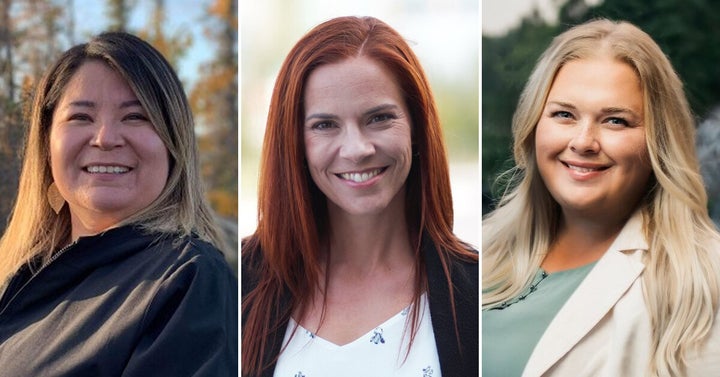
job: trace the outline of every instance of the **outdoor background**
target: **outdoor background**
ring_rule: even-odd
[[[499,172],[512,166],[511,145],[511,119],[520,93],[537,59],[550,43],[552,37],[572,26],[593,18],[602,17],[618,20],[626,20],[638,26],[654,38],[671,61],[684,83],[687,96],[698,123],[697,146],[703,174],[710,199],[710,210],[715,222],[720,224],[720,1],[706,0],[546,0],[542,1],[522,0],[483,0],[482,17],[482,168],[483,214],[491,208],[501,188],[493,183]]]
[[[20,163],[19,159],[24,131],[28,124],[23,117],[35,84],[46,68],[64,51],[73,45],[86,42],[91,36],[106,30],[123,30],[137,34],[155,46],[173,65],[184,84],[194,112],[202,160],[202,173],[208,188],[208,196],[214,209],[223,219],[222,224],[234,243],[234,248],[227,257],[235,269],[237,265],[237,252],[238,162],[237,29],[237,0],[111,0],[99,1],[65,0],[0,0],[0,234],[4,230],[8,215],[16,196]]]
[[[271,93],[280,66],[293,45],[307,32],[319,23],[338,16],[373,16],[384,21],[404,36],[418,56],[431,84],[439,109],[449,153],[452,189],[454,198],[455,232],[462,239],[479,247],[479,228],[480,208],[479,197],[478,126],[479,0],[373,0],[351,1],[315,0],[294,1],[290,0],[244,1],[240,8],[241,34],[241,181],[239,228],[240,238],[249,235],[255,230],[257,218],[257,181],[259,157]]]

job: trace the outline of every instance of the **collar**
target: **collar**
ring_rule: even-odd
[[[624,295],[640,276],[645,267],[642,261],[644,254],[648,249],[643,230],[643,217],[641,211],[636,211],[628,220],[621,231],[608,249],[551,322],[536,346],[523,372],[523,376],[541,376],[560,360],[596,326]]]

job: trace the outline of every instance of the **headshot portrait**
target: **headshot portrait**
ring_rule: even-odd
[[[511,160],[504,171],[501,147],[483,154],[483,168],[499,169],[482,173],[494,186],[483,193],[489,201],[482,223],[482,366],[483,376],[596,376],[601,375],[700,376],[720,374],[720,326],[717,319],[720,299],[720,235],[712,215],[711,178],[705,175],[700,130],[713,116],[702,82],[695,81],[683,58],[688,50],[675,48],[665,29],[630,5],[609,1],[583,10],[561,5],[552,21],[535,12],[502,35],[484,36],[483,72],[508,72],[504,80],[495,76],[483,88],[483,100],[499,87],[495,110],[483,115],[489,138],[498,143],[509,132]],[[664,8],[664,17],[693,22],[703,11],[680,12],[685,7],[677,1],[678,16]],[[517,79],[528,69],[510,115],[503,113]],[[695,65],[708,60],[701,49],[695,49]],[[508,54],[503,44],[511,38],[517,45],[515,52]]]
[[[444,129],[429,79],[406,37],[383,20],[370,16],[337,16],[317,23],[291,46],[274,81],[260,157],[256,228],[242,243],[241,362],[243,376],[297,375],[305,376],[362,375],[362,368],[372,359],[378,375],[476,375],[478,371],[478,251],[454,232],[452,182]]]
[[[18,173],[0,243],[0,361],[5,376],[48,375],[196,375],[233,376],[238,374],[238,291],[233,224],[216,209],[201,165],[201,142],[211,144],[210,131],[199,137],[196,120],[209,116],[196,108],[175,68],[182,38],[132,25],[141,21],[126,7],[124,16],[112,12],[102,25],[108,30],[81,37],[62,27],[63,34],[39,33],[11,41],[15,52],[3,64],[19,68],[2,83],[11,90],[2,105],[11,110],[1,128],[19,128],[23,136],[17,141]],[[38,11],[50,23],[82,16],[69,10],[20,6],[3,11],[24,21],[2,25],[14,36],[24,35],[33,19],[24,12]],[[174,12],[156,5],[149,20],[159,22]],[[32,42],[44,47],[47,55],[34,55]],[[203,85],[209,76],[194,76],[194,85]]]

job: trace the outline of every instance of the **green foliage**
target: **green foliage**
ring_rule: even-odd
[[[574,19],[567,14],[567,5],[561,9],[561,21],[572,24],[599,17],[629,21],[648,33],[658,44],[668,57],[684,83],[689,102],[696,115],[701,118],[706,118],[711,110],[720,104],[720,43],[720,2],[711,0],[656,0],[651,3],[639,0],[607,0],[597,6],[589,9],[581,17]]]
[[[482,36],[482,168],[483,174],[482,183],[484,189],[487,193],[498,175],[512,166],[512,140],[511,129],[512,117],[521,91],[535,63],[558,29],[545,23],[536,15],[523,21],[521,25],[504,36],[495,38]]]

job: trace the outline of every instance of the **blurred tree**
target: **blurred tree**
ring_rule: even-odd
[[[35,82],[60,48],[58,38],[63,11],[62,7],[50,0],[27,0],[16,2],[9,0],[0,0],[0,178],[0,231],[4,228],[16,196],[20,165],[21,144],[24,132],[23,111],[26,106]]]
[[[697,142],[697,151],[700,161],[702,174],[704,178],[709,200],[709,206],[710,214],[718,225],[720,225],[720,108],[718,108],[705,120],[699,125],[696,138]]]
[[[12,101],[15,96],[14,67],[13,62],[13,39],[10,20],[11,20],[10,12],[11,0],[0,0],[0,39],[2,54],[0,57],[0,73],[2,77],[2,81],[0,84],[0,99]]]
[[[238,80],[237,41],[238,35],[237,0],[215,0],[207,10],[206,34],[210,40],[215,41],[218,47],[218,53],[214,60],[202,67],[203,75],[191,92],[190,98],[194,111],[202,127],[200,141],[203,163],[203,175],[209,185],[209,197],[213,206],[220,215],[237,220],[238,196],[238,91]]]
[[[106,7],[106,14],[108,21],[107,30],[114,31],[126,31],[127,29],[130,11],[132,7],[131,0],[107,0]]]
[[[513,165],[511,123],[517,100],[535,62],[557,31],[557,27],[546,24],[536,10],[531,15],[522,21],[521,25],[501,37],[482,37],[482,168],[483,203],[484,213],[491,205],[486,199],[497,197],[498,191],[503,187],[495,187],[495,181],[498,175]]]
[[[588,7],[583,0],[570,0],[560,10],[560,23],[569,26],[594,18],[602,17],[617,20],[626,20],[636,25],[653,37],[670,60],[683,81],[690,105],[697,116],[702,119],[707,118],[712,110],[720,104],[720,49],[716,47],[720,45],[720,2],[712,0],[658,0],[651,2],[644,0],[606,0],[596,6]]]
[[[179,62],[185,55],[187,51],[192,44],[192,39],[191,35],[183,31],[179,31],[173,34],[169,34],[165,29],[167,12],[164,0],[153,0],[153,10],[147,26],[137,32],[138,36],[144,39],[156,48],[171,64],[177,72]]]
[[[13,140],[10,136],[11,131],[19,129],[17,105],[14,98],[16,90],[13,59],[14,49],[14,39],[12,34],[10,9],[11,5],[11,0],[0,0],[0,133],[0,175],[1,179],[0,188],[0,198],[4,198],[0,203],[0,230],[6,226],[6,219],[11,209],[12,201],[6,199],[15,197],[15,191],[17,184],[17,160],[13,146],[18,140]]]

